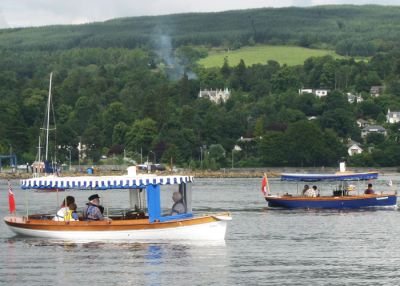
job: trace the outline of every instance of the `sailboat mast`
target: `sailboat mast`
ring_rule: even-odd
[[[38,149],[38,162],[41,162],[41,150],[40,141],[40,137],[39,135]]]
[[[47,113],[47,118],[46,135],[46,146],[45,159],[47,162],[48,158],[48,149],[49,131],[49,123],[50,115],[51,99],[51,95],[52,77],[52,73],[50,73],[49,93],[48,96]]]

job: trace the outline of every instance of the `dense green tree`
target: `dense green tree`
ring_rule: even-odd
[[[126,141],[126,135],[129,129],[128,125],[126,123],[122,122],[119,122],[113,126],[112,140],[112,144],[117,145],[124,145]]]
[[[125,107],[124,107],[122,103],[118,102],[112,102],[103,112],[103,123],[105,138],[105,144],[109,146],[113,143],[119,143],[113,141],[113,134],[115,130],[114,127],[119,123],[128,121],[128,114]]]
[[[329,139],[333,136],[328,136],[325,138],[321,130],[315,124],[305,121],[300,121],[289,126],[286,132],[287,150],[286,156],[287,156],[289,164],[294,164],[302,166],[317,166],[332,165],[339,160],[337,152],[330,151],[333,155],[325,156],[329,152],[330,147],[328,147],[331,142],[326,142],[325,139]]]
[[[236,89],[248,90],[247,81],[247,71],[245,63],[243,59],[241,59],[239,63],[233,70],[232,76],[231,79],[231,86]]]
[[[356,125],[356,121],[353,114],[347,110],[340,108],[338,108],[333,110],[329,110],[323,113],[319,120],[320,123],[323,128],[329,128],[334,130],[340,137],[344,138],[351,137],[355,134],[359,132]]]
[[[104,143],[104,136],[99,127],[95,126],[91,126],[85,130],[82,135],[82,143],[86,146],[87,150],[86,151],[88,158],[94,160],[92,161],[96,162],[100,159],[102,147]]]
[[[379,145],[379,144],[384,142],[385,141],[385,137],[384,135],[379,133],[374,132],[369,134],[368,134],[366,138],[366,142],[369,144]]]
[[[178,164],[182,164],[183,162],[182,156],[180,150],[176,145],[172,144],[170,145],[169,145],[165,151],[162,156],[161,161],[162,162],[168,165],[171,165],[171,162],[173,165]]]
[[[131,151],[138,151],[142,150],[145,155],[151,150],[153,141],[157,133],[156,123],[153,119],[146,118],[142,120],[136,120],[133,124],[128,131],[126,135],[126,148]]]
[[[225,160],[226,160],[226,152],[222,145],[220,144],[214,144],[210,145],[208,153],[209,154],[209,158],[215,161],[220,166],[222,166],[223,165]]]
[[[263,164],[267,166],[284,166],[288,165],[287,146],[286,135],[282,132],[270,131],[265,134],[259,142],[258,151],[259,149],[259,156]]]
[[[289,89],[293,89],[298,90],[296,89],[300,88],[301,84],[295,70],[292,68],[288,68],[290,67],[283,66],[277,73],[272,76],[271,83],[274,90],[280,92],[285,91]]]
[[[366,118],[376,119],[378,115],[379,115],[381,111],[381,107],[379,105],[375,104],[373,100],[371,99],[369,99],[362,102],[358,105],[359,112],[359,116]]]
[[[228,79],[231,74],[231,69],[229,65],[227,57],[225,57],[224,60],[223,64],[221,68],[220,72],[226,81],[227,78]]]
[[[261,117],[257,118],[254,128],[254,133],[253,131],[254,136],[258,137],[262,136],[265,132],[265,117],[263,116],[259,116]]]

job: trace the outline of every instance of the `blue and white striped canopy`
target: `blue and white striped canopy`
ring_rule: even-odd
[[[52,188],[69,189],[94,189],[98,190],[115,189],[122,189],[143,188],[150,185],[169,185],[193,182],[193,176],[161,176],[144,175],[140,176],[104,176],[92,177],[85,176],[79,177],[52,177],[54,176],[36,178],[21,180],[21,189],[48,189]]]

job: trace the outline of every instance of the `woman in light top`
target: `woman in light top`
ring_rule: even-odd
[[[69,211],[68,209],[67,214],[64,218],[65,221],[78,221],[79,219],[79,217],[76,211],[77,207],[78,206],[74,203],[72,203],[68,205]]]
[[[304,193],[304,196],[309,197],[315,197],[317,196],[317,192],[312,188],[308,188]]]
[[[64,221],[66,216],[67,216],[69,209],[69,207],[68,206],[73,203],[75,203],[75,198],[72,196],[67,196],[63,201],[62,205],[61,203],[61,207],[58,211],[53,220],[58,221]]]

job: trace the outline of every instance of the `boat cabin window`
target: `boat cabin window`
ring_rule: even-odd
[[[168,185],[150,185],[146,187],[146,193],[147,197],[148,209],[149,218],[150,222],[174,220],[175,219],[180,219],[192,216],[192,210],[191,199],[192,199],[190,183],[180,183],[182,184]]]
[[[141,189],[130,189],[129,192],[129,210],[125,213],[125,217],[128,218],[143,218],[147,212],[146,193],[145,189],[143,188]]]
[[[171,216],[189,213],[193,212],[192,211],[192,205],[191,201],[192,199],[191,184],[186,183],[182,183],[178,185],[165,185],[161,186],[160,195],[160,204],[162,216]]]

